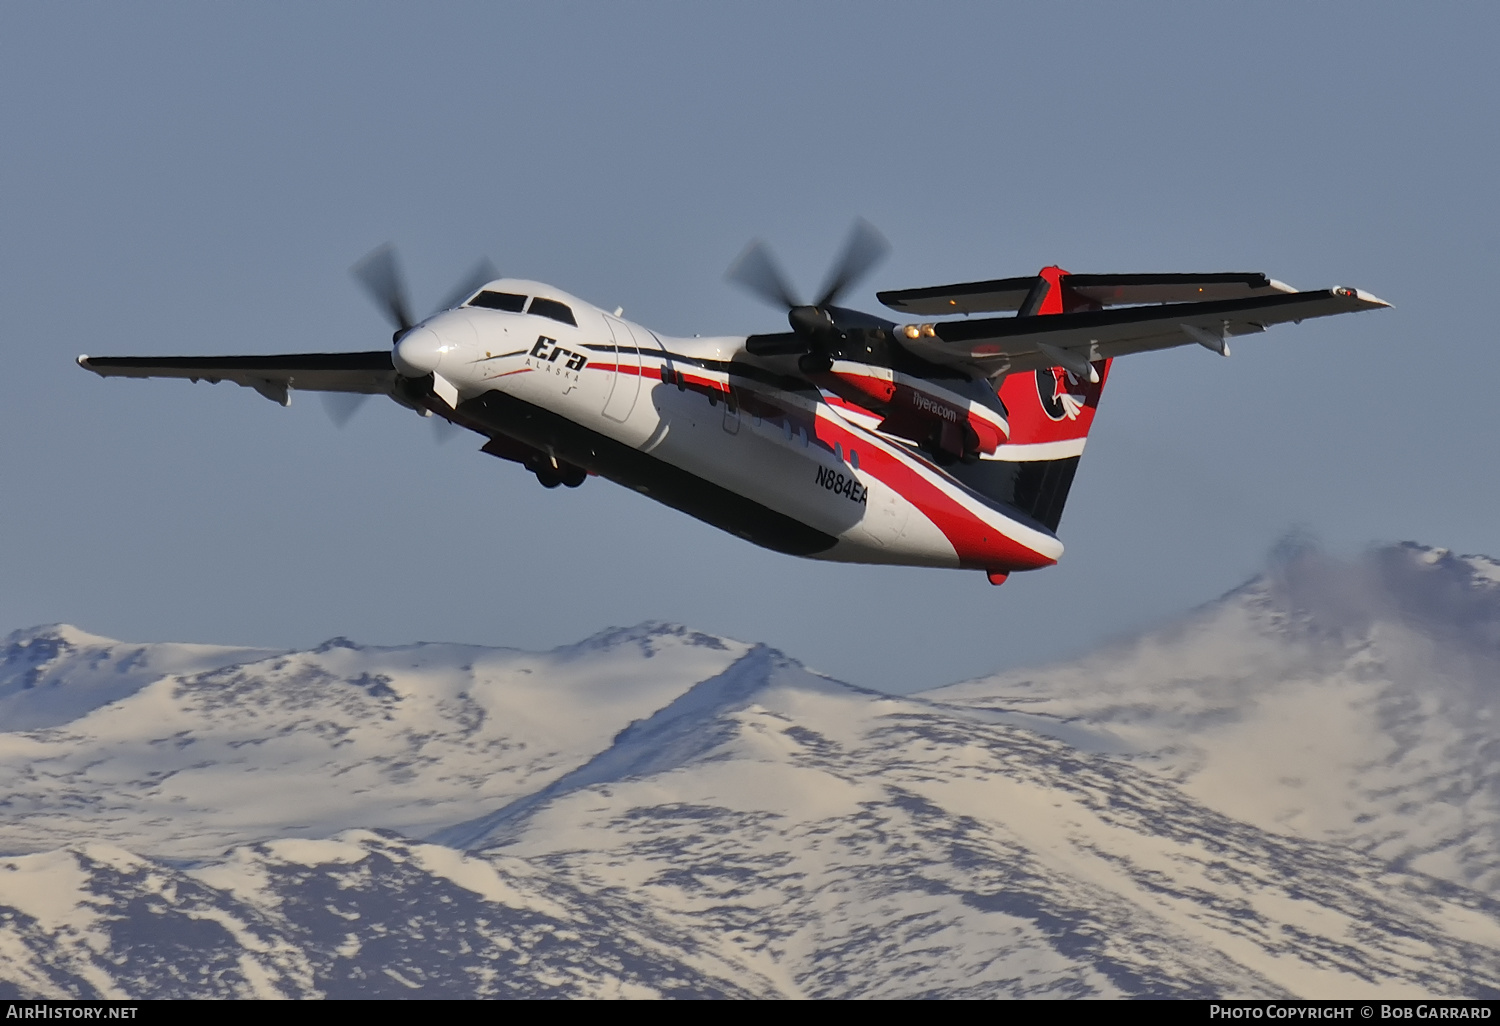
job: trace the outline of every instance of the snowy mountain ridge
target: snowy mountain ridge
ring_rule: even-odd
[[[1500,638],[1500,563],[1404,545],[1339,562],[1307,548],[1282,551],[1264,575],[1168,627],[1068,664],[986,678],[914,696],[888,696],[819,676],[777,651],[658,623],[609,631],[545,654],[448,644],[369,648],[337,638],[308,653],[127,645],[58,627],[11,634],[0,680],[0,729],[0,993],[15,996],[1495,996],[1500,993],[1500,893],[1493,862],[1496,664]]]
[[[1462,556],[1409,543],[1371,551],[1352,563],[1330,558],[1311,548],[1288,549],[1263,575],[1177,623],[1060,666],[1006,673],[924,693],[927,698],[967,708],[1030,713],[1119,736],[1139,763],[1180,783],[1189,794],[1224,813],[1281,832],[1343,844],[1492,894],[1500,892],[1500,563],[1484,556]]]
[[[610,631],[545,654],[435,643],[375,649],[336,639],[305,653],[277,653],[198,672],[169,673],[145,683],[138,674],[119,686],[129,692],[107,705],[91,705],[106,690],[85,679],[82,716],[46,730],[0,732],[0,852],[20,853],[97,840],[172,858],[207,857],[234,845],[285,835],[323,837],[356,827],[387,828],[418,836],[523,795],[590,758],[631,722],[649,716],[695,682],[721,670],[747,647],[668,624]],[[55,662],[95,664],[95,655],[78,647],[60,649]],[[44,663],[32,668],[66,681],[68,668]],[[73,688],[70,680],[51,689],[61,695]],[[17,703],[39,693],[34,689],[15,695]]]
[[[6,731],[36,729],[64,724],[98,707],[124,698],[151,682],[169,674],[191,674],[280,654],[269,650],[176,644],[131,645],[88,634],[70,625],[56,624],[13,632],[0,643],[0,723]]]

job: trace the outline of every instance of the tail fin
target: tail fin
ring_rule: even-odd
[[[1094,385],[1058,367],[1008,375],[997,390],[1009,413],[1010,440],[980,462],[949,468],[955,477],[982,494],[1012,506],[1055,533],[1110,369],[1110,359],[1093,363],[1100,381]],[[1059,285],[1060,268],[1050,267],[1040,272],[1036,303],[1029,297],[1021,312],[1040,316],[1081,308]]]

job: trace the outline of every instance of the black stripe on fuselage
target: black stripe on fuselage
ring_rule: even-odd
[[[810,556],[832,549],[838,539],[736,493],[576,423],[564,417],[507,394],[493,390],[462,404],[458,412],[472,421],[644,494],[706,523],[774,551],[800,556]]]
[[[680,364],[722,373],[820,401],[818,388],[806,378],[788,375],[740,361],[729,361],[682,355],[663,349],[597,344],[585,344],[584,348],[597,352],[622,354],[631,353],[663,360],[669,365]],[[952,368],[931,364],[897,346],[888,348],[881,358],[872,353],[846,357],[852,361],[890,369],[909,376],[926,380],[941,388],[954,381],[969,383],[975,379]],[[999,409],[1008,417],[1002,403]]]
[[[686,356],[662,349],[593,344],[585,344],[584,348],[596,352],[623,354],[635,354],[639,357],[651,357],[672,364],[679,364],[740,377],[786,391],[816,397],[818,392],[808,380],[783,374],[741,362]]]

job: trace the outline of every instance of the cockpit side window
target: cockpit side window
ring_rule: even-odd
[[[528,313],[546,317],[564,323],[576,326],[576,321],[570,308],[564,304],[553,300],[537,297],[532,300]]]
[[[518,313],[524,309],[527,297],[523,295],[518,295],[487,290],[479,293],[471,299],[466,305],[472,307],[478,307]]]

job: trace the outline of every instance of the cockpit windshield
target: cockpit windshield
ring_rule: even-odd
[[[576,321],[570,307],[558,301],[537,297],[532,300],[528,313],[546,317],[567,324],[576,326]]]
[[[519,313],[524,309],[527,296],[486,290],[480,292],[468,301],[467,306],[484,308]]]

